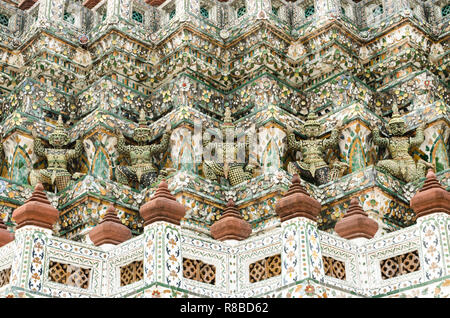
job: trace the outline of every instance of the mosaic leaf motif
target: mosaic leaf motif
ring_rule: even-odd
[[[97,155],[94,161],[94,163],[93,174],[98,177],[102,179],[106,180],[110,179],[110,166],[106,156],[102,148],[98,148]]]
[[[8,164],[6,160],[3,160],[3,161],[0,166],[0,176],[6,178],[8,178],[9,171],[8,170]]]
[[[192,139],[190,138],[183,138],[178,155],[174,158],[172,159],[178,160],[178,164],[176,165],[180,171],[190,171],[195,172],[194,161],[194,157],[192,145]]]
[[[278,147],[275,140],[271,139],[270,140],[264,152],[262,157],[263,159],[262,165],[263,165],[265,171],[275,171],[279,169],[281,165],[280,162],[280,155]]]
[[[358,135],[353,141],[351,145],[349,159],[351,172],[354,172],[363,169],[366,165],[365,160],[365,156],[364,151],[361,144],[361,140]]]
[[[17,147],[16,150],[14,157],[13,155],[13,160],[11,172],[11,180],[19,183],[26,184],[28,183],[28,179],[29,171],[28,162],[26,159],[26,155],[21,147]]]
[[[9,18],[8,16],[4,14],[0,14],[0,24],[7,27],[9,24]]]
[[[432,155],[432,159],[435,164],[436,168],[436,172],[440,172],[441,171],[450,168],[448,153],[445,146],[443,139],[440,135],[433,146]]]
[[[273,6],[272,9],[272,13],[276,16],[278,16],[279,10],[279,8]]]

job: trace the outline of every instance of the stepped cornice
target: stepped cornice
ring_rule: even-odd
[[[220,46],[220,42],[215,43],[220,47],[225,48],[229,50],[233,49],[233,45],[235,45],[240,42],[240,38],[237,38],[228,44],[224,46]],[[183,23],[172,34],[183,32],[183,30],[190,30],[194,29],[193,27],[189,27],[189,23]],[[267,29],[271,29],[274,27],[269,23],[265,22],[264,20],[260,26],[263,25],[267,26]],[[42,31],[43,33],[41,34],[45,34],[48,36],[54,36],[46,32]],[[207,37],[205,39],[211,40],[214,38],[208,38],[208,35],[202,35]],[[170,37],[163,40],[166,41],[170,41]],[[325,27],[326,28],[331,27],[332,23]],[[155,85],[153,88],[149,88],[150,90],[156,88]],[[158,68],[158,64],[154,64],[156,68],[157,66]],[[233,70],[230,70],[230,73],[233,73]],[[93,42],[90,46],[95,45]],[[109,36],[105,33],[105,37]],[[213,85],[214,81],[210,81]],[[322,32],[326,32],[326,29],[322,29],[325,30]],[[248,36],[248,33],[244,35]],[[295,85],[295,82],[291,84]],[[157,50],[156,46],[154,49]],[[257,30],[258,28],[254,29]],[[273,51],[276,52],[276,50]],[[239,57],[234,57],[237,58]],[[191,73],[194,74],[196,73]]]

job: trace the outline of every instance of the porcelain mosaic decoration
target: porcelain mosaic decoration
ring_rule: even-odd
[[[449,74],[450,4],[443,0],[0,0],[0,205],[0,297],[450,297],[450,115]]]

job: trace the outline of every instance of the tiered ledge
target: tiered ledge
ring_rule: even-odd
[[[258,177],[234,187],[220,186],[196,175],[185,173],[175,173],[168,178],[169,185],[178,201],[189,207],[186,219],[182,221],[183,226],[202,233],[208,233],[208,229],[220,216],[226,204],[226,200],[217,198],[234,198],[244,218],[251,225],[255,233],[279,225],[274,208],[277,201],[282,197],[290,183],[288,174],[281,170],[276,173]],[[409,199],[424,182],[425,178],[414,183],[405,184],[371,167],[345,176],[337,181],[317,187],[301,180],[302,184],[308,192],[322,203],[322,211],[318,219],[319,227],[326,230],[334,227],[335,222],[341,218],[349,204],[348,195],[360,197],[365,210],[374,211],[379,222],[394,221],[401,227],[412,224],[414,217],[408,206]],[[113,202],[120,207],[120,217],[130,228],[135,236],[141,233],[143,228],[142,219],[138,216],[139,207],[146,199],[153,196],[156,188],[147,189],[140,191],[108,181],[97,179],[89,174],[77,180],[74,185],[59,193],[47,193],[48,198],[61,210],[60,223],[60,233],[66,237],[82,239],[86,230],[94,226],[99,220],[100,214]],[[15,208],[21,205],[31,193],[31,189],[2,178],[3,191],[0,195],[0,201],[9,206],[9,214]],[[437,174],[438,180],[450,190],[450,171],[446,170]],[[393,197],[405,204],[389,206]],[[78,222],[85,219],[83,223]]]

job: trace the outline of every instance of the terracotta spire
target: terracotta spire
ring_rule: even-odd
[[[336,233],[340,236],[347,239],[364,238],[371,239],[376,233],[378,229],[378,223],[374,220],[368,217],[368,214],[361,208],[358,198],[352,198],[350,203],[350,207],[344,217],[336,223],[335,228]]]
[[[145,0],[146,2],[147,3],[153,6],[158,6],[165,2],[165,0]]]
[[[181,204],[177,202],[175,198],[168,189],[168,184],[164,180],[161,181],[157,190],[154,196],[150,201],[143,205],[140,209],[140,214],[144,220],[144,226],[145,226],[158,221],[163,221],[178,225],[180,224],[180,220],[184,217],[185,213],[185,207]]]
[[[250,224],[243,219],[233,200],[229,199],[227,206],[221,218],[216,222],[212,225],[210,229],[211,235],[214,239],[222,241],[227,240],[243,240],[249,237],[252,231]]]
[[[432,169],[429,169],[428,173],[427,173],[425,182],[422,188],[415,195],[410,201],[410,205],[416,214],[417,218],[430,214],[435,213],[445,213],[450,214],[450,192],[446,191],[438,181],[435,174]]]
[[[18,8],[22,10],[26,10],[32,7],[38,0],[23,0],[19,2],[18,7]]]
[[[277,202],[275,210],[281,219],[281,222],[283,222],[293,218],[300,217],[305,217],[314,221],[315,221],[321,210],[321,206],[320,202],[309,196],[309,195],[301,185],[300,182],[300,178],[296,173],[292,179],[292,184],[289,189],[289,190],[285,196]]]
[[[31,225],[40,227],[48,229],[52,229],[54,224],[56,223],[59,217],[59,211],[51,205],[44,192],[44,188],[42,184],[38,182],[31,197],[20,207],[16,209],[13,213],[12,217],[17,225],[16,229],[20,228],[27,225]]]
[[[7,229],[7,227],[3,221],[4,220],[0,218],[0,247],[5,245],[14,240],[14,233],[9,232]]]
[[[117,215],[116,210],[113,205],[110,205],[107,210],[105,215],[102,221],[98,224],[89,232],[89,236],[92,242],[97,246],[104,244],[112,244],[116,245],[121,243],[131,238],[132,237],[131,230],[121,222]]]
[[[84,0],[83,5],[84,6],[90,9],[94,8],[101,0]]]

